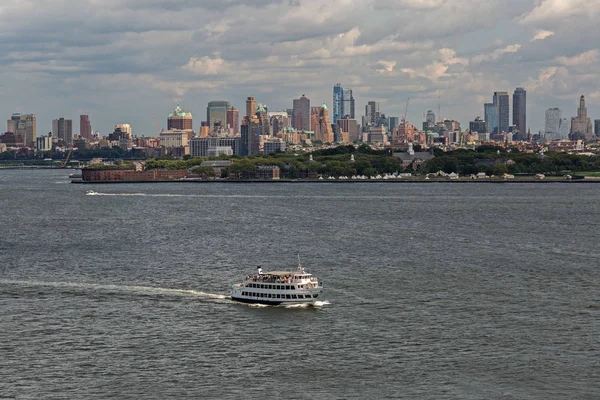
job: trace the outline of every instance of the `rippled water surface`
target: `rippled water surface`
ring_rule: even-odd
[[[476,399],[600,399],[600,185],[586,184],[331,184],[148,184],[70,185],[66,171],[4,171],[0,171],[0,398],[66,398],[373,399],[377,398]],[[325,285],[324,300],[313,307],[255,307],[234,303],[228,297],[230,286],[261,264],[263,269],[293,267],[298,253]]]

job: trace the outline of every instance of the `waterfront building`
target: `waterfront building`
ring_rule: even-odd
[[[263,153],[268,154],[275,153],[279,151],[284,152],[285,152],[286,148],[286,142],[280,139],[269,139],[263,143]]]
[[[193,130],[193,118],[191,113],[186,111],[182,110],[179,104],[177,104],[175,110],[168,114],[167,123],[167,130]]]
[[[585,97],[582,95],[580,98],[580,104],[577,113],[577,117],[573,117],[571,121],[571,135],[582,135],[584,139],[591,139],[593,135],[592,125],[591,120],[587,115],[587,109],[585,103]]]
[[[509,133],[509,125],[510,107],[509,96],[507,92],[503,91],[504,92],[494,92],[493,103],[497,108],[498,122],[498,133]]]
[[[36,143],[36,126],[37,128],[36,115],[34,114],[26,114],[14,113],[11,117],[7,122],[7,131],[22,135],[24,139],[24,144],[22,147],[30,146],[28,147],[34,147]]]
[[[559,133],[561,121],[562,113],[561,109],[557,108],[551,108],[546,110],[545,115],[545,137],[554,140],[565,138],[561,138]]]
[[[227,126],[227,114],[231,107],[230,102],[226,101],[212,101],[208,103],[207,112],[207,120],[211,131],[214,131],[216,126],[225,127]]]
[[[236,156],[241,154],[241,137],[218,137],[210,136],[212,137],[200,138],[193,138],[189,141],[190,155],[193,157],[204,157],[223,154],[236,155]]]
[[[234,136],[239,136],[240,132],[239,112],[240,111],[233,107],[227,111],[227,127],[231,130],[231,134]]]
[[[21,133],[10,132],[6,132],[2,135],[0,135],[0,143],[2,143],[8,148],[18,148],[25,147],[25,136]]]
[[[80,136],[88,140],[91,139],[92,134],[91,123],[88,115],[80,115]]]
[[[53,136],[51,132],[48,136],[44,136],[38,137],[36,139],[36,150],[40,152],[42,152],[51,151],[53,146]]]
[[[63,118],[53,120],[52,125],[53,133],[58,139],[63,141],[66,146],[72,146],[73,142],[72,120]]]
[[[497,106],[492,103],[484,103],[484,118],[487,123],[489,133],[495,134],[498,133],[498,115]]]
[[[469,127],[470,132],[473,133],[482,133],[488,132],[487,123],[486,121],[482,119],[478,116],[475,120],[470,122]]]
[[[523,88],[519,87],[514,90],[513,96],[513,125],[517,128],[520,135],[522,136],[526,135],[526,98],[526,92]]]
[[[303,94],[300,98],[293,100],[293,127],[297,130],[311,131],[311,116],[310,99]]]

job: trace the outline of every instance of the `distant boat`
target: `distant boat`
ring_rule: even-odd
[[[315,276],[305,271],[301,263],[298,263],[298,268],[294,271],[280,271],[262,272],[262,268],[258,267],[257,273],[253,275],[247,275],[242,283],[234,284],[232,288],[231,299],[245,303],[275,305],[286,304],[291,304],[314,303],[322,292],[322,285]]]

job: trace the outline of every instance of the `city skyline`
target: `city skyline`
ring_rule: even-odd
[[[132,0],[89,3],[76,10],[67,6],[37,2],[33,20],[27,5],[19,3],[1,8],[2,35],[12,40],[3,46],[2,89],[11,95],[0,100],[0,109],[4,115],[34,113],[38,119],[38,135],[51,131],[51,121],[59,115],[76,121],[80,115],[88,115],[95,129],[106,135],[117,122],[130,123],[139,135],[155,132],[153,114],[160,116],[178,102],[200,119],[209,101],[225,99],[241,111],[249,94],[275,111],[291,108],[293,99],[305,92],[313,104],[326,104],[333,110],[331,87],[337,82],[352,89],[358,115],[370,99],[379,102],[382,111],[392,116],[403,116],[407,98],[411,99],[407,120],[418,125],[425,111],[442,109],[438,118],[454,118],[464,126],[482,114],[482,106],[494,92],[523,87],[528,93],[527,125],[534,132],[544,129],[546,109],[559,107],[567,117],[575,116],[577,98],[584,93],[589,116],[600,117],[599,74],[595,67],[600,57],[600,49],[593,39],[599,32],[593,17],[600,9],[598,2],[581,0],[505,1],[478,2],[466,0],[451,3],[439,1],[396,1],[376,0],[361,2],[342,0],[333,3],[314,0],[294,2],[262,1],[218,3],[209,9],[183,1],[157,1],[148,6]],[[244,20],[250,34],[236,30],[242,14],[270,15],[274,23],[267,26],[251,18]],[[157,15],[176,22],[173,27],[156,25]],[[25,19],[36,29],[25,28]],[[84,23],[93,15],[93,24]],[[54,45],[47,51],[46,41]],[[570,28],[575,22],[579,29]]]

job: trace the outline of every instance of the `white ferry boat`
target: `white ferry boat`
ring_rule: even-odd
[[[311,274],[306,272],[300,262],[296,271],[279,271],[263,272],[260,266],[256,275],[247,275],[242,283],[234,284],[232,288],[231,297],[234,300],[246,303],[273,305],[286,304],[311,303],[316,302],[322,291],[322,284],[318,282],[318,279]]]

